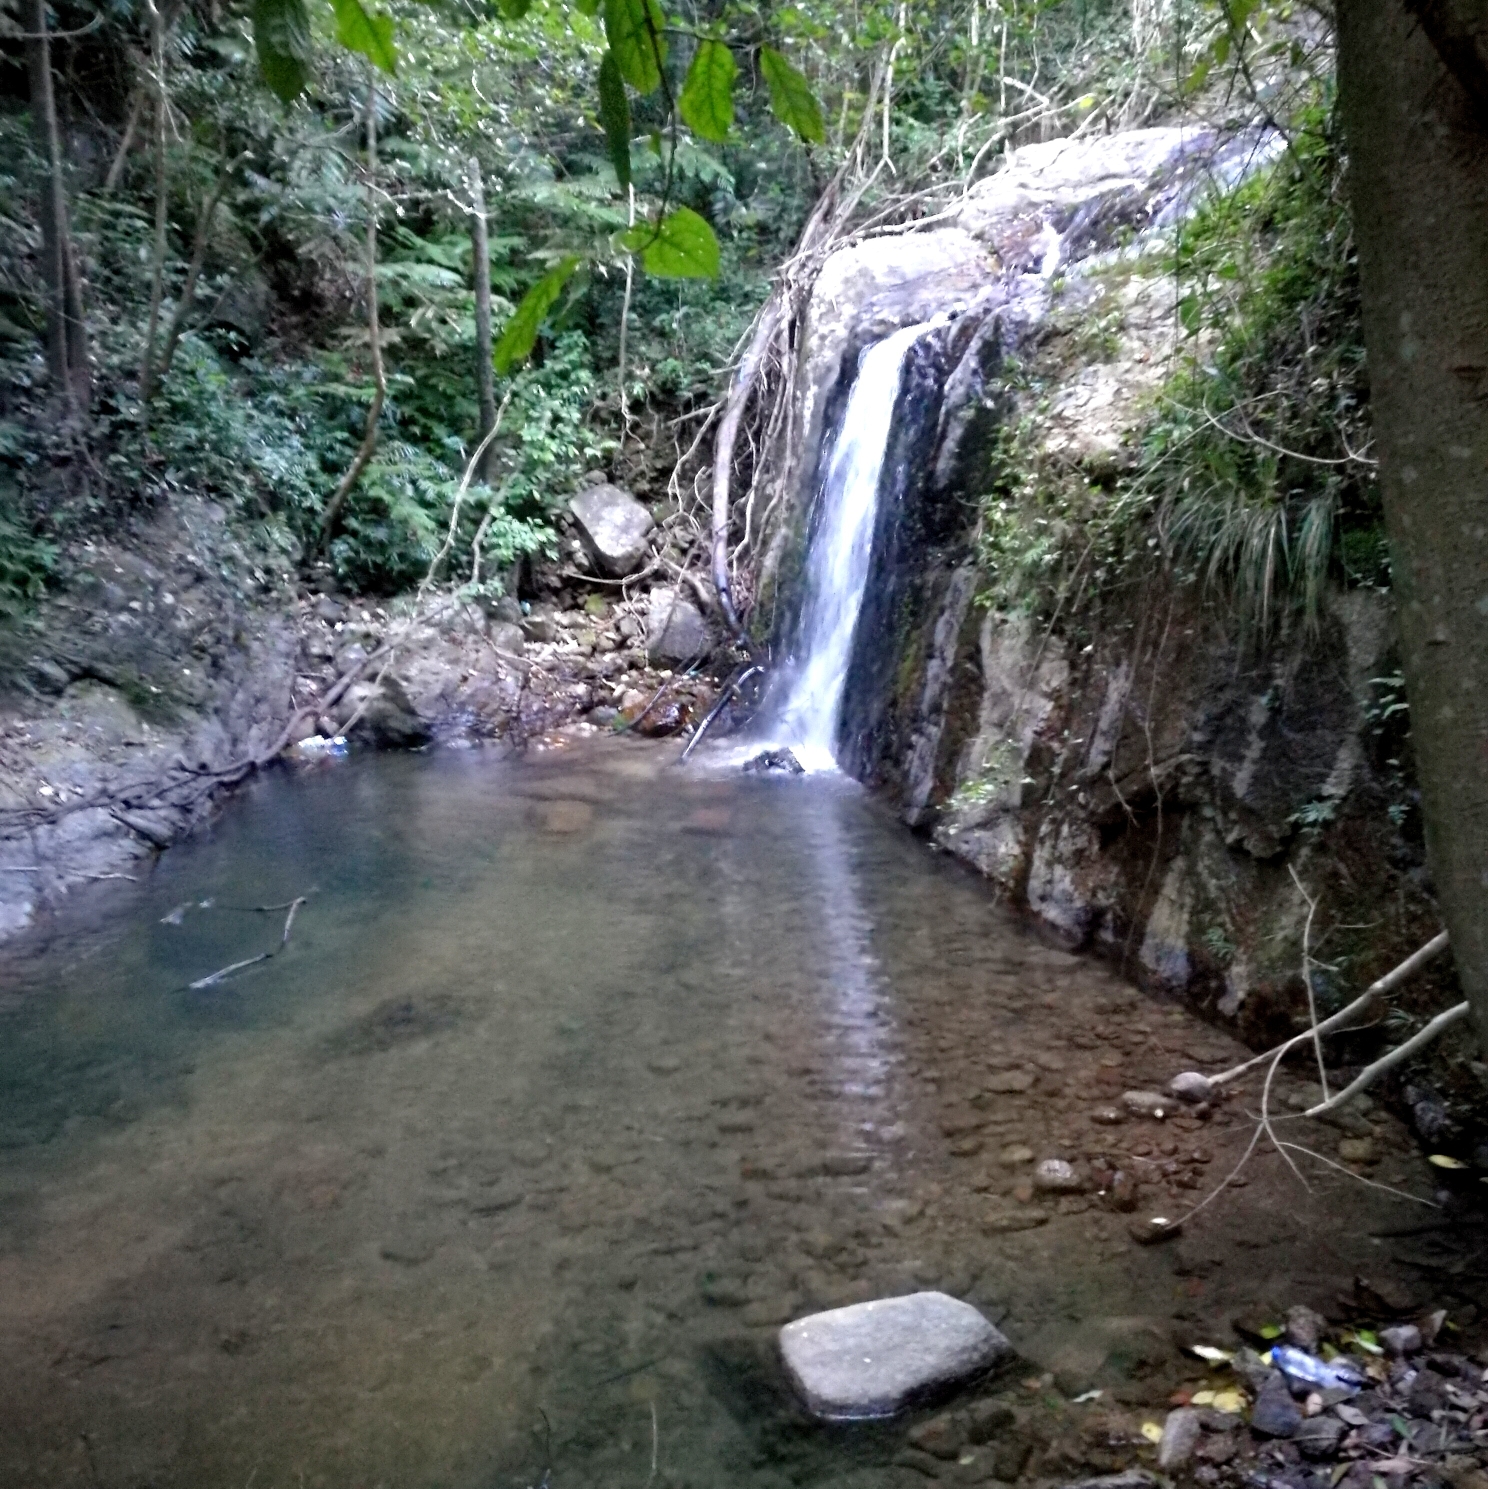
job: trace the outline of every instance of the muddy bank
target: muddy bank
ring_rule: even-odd
[[[215,504],[176,495],[107,540],[83,542],[66,553],[62,584],[32,612],[0,633],[0,939],[17,934],[81,884],[148,876],[160,851],[212,818],[225,794],[263,766],[308,763],[316,756],[275,747],[350,729],[350,748],[527,747],[563,731],[592,732],[626,726],[646,735],[673,732],[701,714],[713,699],[708,681],[696,674],[692,650],[712,636],[691,601],[672,590],[594,585],[544,563],[526,578],[532,599],[482,606],[440,597],[413,615],[411,602],[349,596],[299,571],[283,550]]]

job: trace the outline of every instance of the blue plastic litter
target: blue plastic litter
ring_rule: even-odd
[[[1354,1390],[1368,1384],[1368,1377],[1344,1360],[1326,1362],[1292,1346],[1277,1345],[1272,1348],[1271,1355],[1273,1363],[1288,1376],[1323,1389],[1337,1389]]]

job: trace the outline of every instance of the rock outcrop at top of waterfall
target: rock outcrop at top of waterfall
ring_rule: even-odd
[[[1226,137],[1209,128],[1157,127],[1084,140],[1057,139],[1016,149],[998,173],[970,187],[957,207],[940,215],[940,227],[868,238],[829,256],[813,288],[801,345],[797,424],[802,434],[786,478],[797,506],[809,501],[821,470],[823,431],[853,375],[860,350],[894,331],[942,315],[982,319],[998,308],[1005,335],[1037,324],[1048,310],[1050,282],[1056,272],[1113,248],[1121,235],[1174,222],[1203,192],[1228,185],[1274,157],[1280,141],[1274,134],[1251,132]],[[781,556],[778,547],[766,564],[767,574]]]
[[[763,582],[775,586],[776,646],[790,651],[813,503],[862,349],[901,327],[944,317],[906,356],[881,476],[871,562],[844,691],[835,754],[848,772],[889,792],[906,818],[1072,944],[1104,951],[1148,983],[1185,996],[1258,1038],[1288,1029],[1306,1006],[1300,971],[1306,908],[1291,873],[1327,895],[1332,970],[1314,971],[1316,986],[1363,987],[1438,929],[1420,842],[1392,819],[1373,683],[1396,669],[1389,596],[1363,588],[1329,595],[1315,627],[1285,627],[1266,645],[1236,633],[1200,584],[1179,584],[1158,563],[1085,616],[1000,613],[976,547],[993,441],[1015,424],[1040,473],[1099,492],[1116,488],[1177,348],[1176,292],[1161,233],[1207,191],[1275,158],[1275,137],[1154,128],[1097,140],[1047,142],[1014,152],[1001,172],[975,186],[930,229],[866,239],[831,256],[815,284],[801,344],[795,425],[801,432]],[[1444,994],[1428,976],[1412,994],[1427,1005]]]

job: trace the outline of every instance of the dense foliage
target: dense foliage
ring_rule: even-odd
[[[932,210],[940,192],[1028,136],[1148,122],[1179,106],[1231,110],[1238,56],[1266,108],[1286,112],[1294,146],[1281,170],[1211,208],[1186,231],[1175,256],[1196,355],[1153,420],[1138,480],[1051,514],[1034,508],[1070,494],[1015,490],[994,469],[986,523],[991,566],[1052,591],[1081,551],[1110,563],[1143,522],[1158,521],[1171,560],[1229,584],[1263,612],[1290,583],[1312,588],[1329,564],[1372,575],[1380,569],[1367,466],[1338,459],[1338,442],[1364,455],[1351,260],[1316,52],[1248,0],[1124,4],[1106,0],[975,0],[756,8],[726,2],[672,16],[648,0],[503,2],[499,15],[415,4],[260,0],[249,10],[63,0],[49,13],[74,238],[82,267],[96,387],[85,428],[55,418],[42,345],[46,309],[38,212],[49,167],[34,130],[17,13],[7,11],[0,171],[0,603],[14,609],[41,591],[69,537],[182,489],[217,496],[302,562],[325,561],[346,587],[394,592],[421,577],[441,542],[481,425],[474,182],[486,205],[500,430],[462,505],[448,576],[494,584],[520,553],[554,549],[554,512],[588,470],[607,470],[653,500],[712,408],[731,356],[828,173],[856,149],[866,212]],[[178,341],[147,402],[141,363],[161,360],[168,327]],[[377,292],[376,351],[365,301],[370,256]],[[348,472],[355,474],[331,529],[325,519]],[[356,463],[375,411],[370,457]]]
[[[1143,582],[1155,555],[1183,579],[1221,593],[1236,621],[1259,636],[1299,607],[1305,619],[1315,619],[1325,583],[1386,586],[1388,562],[1370,442],[1357,272],[1329,77],[1311,70],[1292,88],[1285,120],[1271,114],[1285,141],[1276,161],[1232,191],[1213,194],[1178,231],[1163,267],[1174,285],[1180,339],[1172,368],[1126,461],[1099,473],[1048,460],[1038,452],[1036,412],[1002,431],[983,504],[982,547],[991,602],[1054,611],[1110,587]],[[1104,359],[1115,351],[1112,330],[1077,314],[1077,355]],[[1038,407],[1038,378],[1028,370],[1025,406]],[[1118,264],[1107,276],[1117,282],[1130,268]]]

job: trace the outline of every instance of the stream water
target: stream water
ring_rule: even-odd
[[[957,867],[934,857],[841,777],[766,780],[679,772],[657,748],[616,742],[517,763],[472,756],[370,758],[258,783],[210,832],[163,857],[148,882],[84,892],[49,934],[8,950],[0,983],[0,1484],[8,1486],[630,1486],[656,1485],[891,1487],[923,1481],[893,1464],[906,1424],[825,1429],[808,1423],[784,1390],[773,1346],[779,1323],[818,1307],[931,1285],[973,1300],[999,1321],[1026,1358],[1008,1384],[1046,1367],[1067,1396],[1099,1383],[1116,1395],[1065,1412],[1140,1411],[1197,1368],[1174,1344],[1226,1335],[1232,1311],[1332,1299],[1357,1269],[1419,1289],[1451,1258],[1432,1241],[1391,1239],[1429,1213],[1324,1172],[1309,1195],[1269,1159],[1171,1244],[1139,1248],[1093,1194],[1028,1200],[1029,1157],[1111,1158],[1142,1179],[1145,1211],[1190,1204],[1245,1141],[1241,1100],[1213,1118],[1101,1125],[1096,1109],[1124,1090],[1232,1058],[1224,1036],[1125,987],[1111,970],[1039,944]],[[202,992],[189,982],[278,943],[284,914],[239,910],[309,894],[284,953]],[[1380,1176],[1423,1184],[1425,1165],[1382,1123]]]

